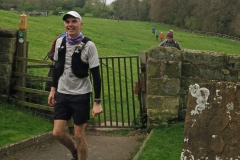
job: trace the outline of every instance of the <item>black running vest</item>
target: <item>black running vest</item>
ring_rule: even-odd
[[[73,74],[77,77],[79,78],[83,78],[88,76],[89,74],[88,75],[89,64],[82,62],[81,57],[81,53],[82,49],[79,49],[77,46],[72,56],[71,66]],[[58,50],[58,61],[55,62],[53,72],[53,87],[57,88],[58,81],[64,71],[65,58],[66,52],[66,37],[64,37],[61,44],[59,49]],[[84,37],[82,41],[84,43],[83,47],[90,39],[86,37]]]

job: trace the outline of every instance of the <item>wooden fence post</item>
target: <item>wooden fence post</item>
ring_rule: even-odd
[[[27,20],[27,15],[23,14],[20,15],[19,25],[19,29],[17,43],[17,55],[18,57],[22,57],[27,58],[28,56],[28,50],[27,33],[27,24],[28,18]],[[17,72],[26,73],[27,71],[27,61],[17,61],[17,66],[16,64],[17,70],[16,68]],[[24,77],[17,77],[16,81],[16,85],[22,87],[26,87],[26,78]],[[18,100],[25,100],[25,94],[23,91],[19,91],[18,90],[17,95]]]

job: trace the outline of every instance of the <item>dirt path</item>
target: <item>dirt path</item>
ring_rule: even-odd
[[[89,151],[89,155],[88,160],[129,160],[133,158],[133,154],[137,152],[140,146],[140,142],[142,141],[145,136],[142,134],[133,133],[124,136],[118,133],[120,135],[115,134],[119,131],[114,132],[92,131],[87,131],[86,135],[88,143]],[[53,139],[38,146],[33,146],[29,148],[11,155],[1,158],[1,160],[70,160],[71,156],[70,152],[63,146],[59,143]],[[121,133],[124,134],[126,133]]]

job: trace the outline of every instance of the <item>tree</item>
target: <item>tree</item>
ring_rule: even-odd
[[[117,0],[112,3],[113,7],[114,15],[117,17],[119,17],[121,13],[120,12],[120,2],[121,1]]]
[[[38,9],[48,9],[49,3],[48,5],[47,0],[43,0],[40,2],[43,2],[39,4],[41,5],[38,6]]]
[[[55,7],[52,13],[52,15],[59,15],[59,11],[60,13],[62,10],[62,8],[60,7]]]
[[[235,17],[235,18],[231,23],[230,28],[231,32],[229,33],[234,34],[239,37],[240,37],[240,13],[238,13]]]
[[[78,7],[74,7],[73,10],[77,12],[78,12],[83,18],[85,14],[85,10],[82,8]]]
[[[141,1],[140,2],[140,7],[139,5],[140,9],[139,8],[140,11],[140,20],[143,21],[148,21],[149,19],[150,4],[149,0],[143,0]]]
[[[17,8],[16,7],[17,11],[21,12],[19,11],[24,11],[24,5],[20,4],[16,6],[18,7]]]
[[[75,5],[75,0],[66,0],[63,2],[62,9],[67,10],[72,10]]]
[[[92,0],[86,0],[85,2],[84,9],[86,12],[87,13],[92,13],[94,9],[94,5],[95,5]]]
[[[35,10],[34,6],[29,3],[26,3],[24,6],[24,11],[34,11]]]
[[[165,21],[169,20],[170,14],[168,10],[169,10],[168,3],[167,5],[168,1],[165,4],[165,1],[161,0],[151,0],[150,3],[150,8],[151,8],[149,13],[150,15],[150,19],[155,22],[167,22]]]
[[[86,0],[85,7],[84,5],[84,10],[88,12],[88,13],[92,13],[94,17],[105,17],[109,16],[110,12],[109,13],[109,9],[106,5],[106,0]]]
[[[85,4],[85,1],[87,0],[76,0],[76,4],[75,7],[78,7],[83,8]]]

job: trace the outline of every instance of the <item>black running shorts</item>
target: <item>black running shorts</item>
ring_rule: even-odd
[[[90,116],[90,93],[78,95],[63,94],[58,92],[55,92],[54,99],[55,97],[54,114],[54,120],[69,120],[72,116],[75,125],[80,125],[88,122],[86,121],[89,120]]]

